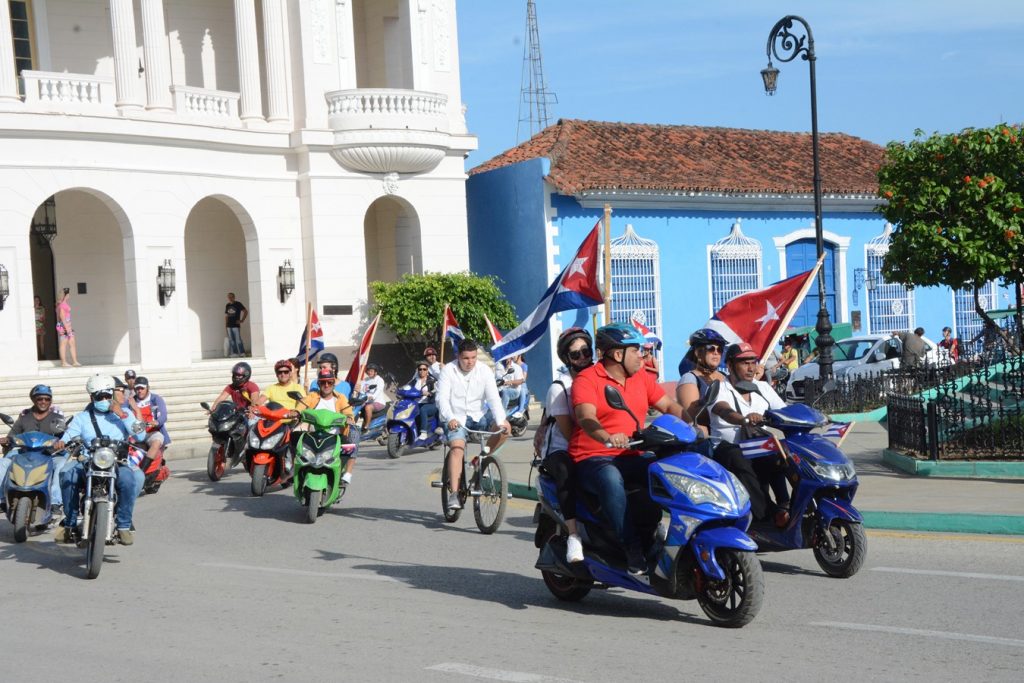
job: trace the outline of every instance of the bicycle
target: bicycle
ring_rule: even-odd
[[[464,507],[468,498],[472,496],[475,521],[482,534],[493,534],[503,521],[509,496],[508,489],[508,481],[503,463],[496,455],[501,446],[492,453],[486,444],[487,439],[503,431],[484,431],[467,429],[467,451],[470,443],[480,443],[481,447],[479,454],[470,460],[464,452],[463,461],[463,471],[461,475],[458,496],[460,502]],[[433,482],[433,486],[441,489],[442,511],[445,521],[452,523],[459,519],[462,509],[448,508],[448,495],[451,490],[449,467],[450,448],[446,442],[441,481]],[[468,479],[470,485],[467,486],[466,470],[471,467],[472,471]]]

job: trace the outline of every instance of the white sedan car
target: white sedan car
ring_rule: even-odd
[[[900,340],[888,334],[877,334],[852,337],[838,341],[833,347],[833,376],[838,379],[873,374],[899,367],[902,353],[902,344]],[[819,377],[819,366],[816,361],[801,366],[791,373],[787,384],[785,398],[789,400],[801,400],[804,394],[803,384],[806,379]],[[928,349],[925,362],[933,365],[939,362],[938,347],[929,338],[923,337]]]

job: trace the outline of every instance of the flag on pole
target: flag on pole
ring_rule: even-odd
[[[600,305],[603,301],[603,294],[597,285],[599,220],[580,246],[571,262],[562,271],[551,284],[536,307],[523,322],[492,347],[492,356],[497,359],[525,353],[536,344],[547,330],[549,318],[558,312]]]
[[[444,314],[441,339],[443,344],[445,339],[450,339],[453,347],[453,356],[457,356],[457,351],[458,345],[465,337],[450,308],[450,305],[446,304]]]
[[[654,334],[652,330],[642,323],[634,319],[630,319],[632,324],[645,338],[649,344],[656,345],[661,344],[662,340],[658,336]]]
[[[365,331],[359,346],[358,352],[353,360],[345,380],[347,381],[354,391],[358,391],[358,385],[368,361],[370,351],[381,314],[379,312]]]
[[[323,338],[323,331],[315,309],[311,313],[311,323],[309,329],[309,343],[307,349],[307,329],[304,328],[301,336],[299,350],[296,359],[299,364],[303,365],[314,360],[317,355],[325,348]]]
[[[502,335],[500,331],[489,319],[486,315],[484,315],[485,321],[489,332],[492,339],[492,344],[496,344],[501,341],[503,335]]]
[[[810,270],[793,276],[764,288],[730,299],[704,326],[716,330],[730,343],[744,341],[750,344],[763,363],[797,310],[820,267],[820,263]]]

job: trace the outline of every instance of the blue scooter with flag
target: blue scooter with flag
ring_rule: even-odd
[[[535,544],[541,551],[536,564],[549,591],[561,601],[579,601],[593,588],[619,587],[678,600],[695,599],[715,625],[736,628],[746,625],[758,614],[763,598],[764,582],[756,545],[745,533],[750,521],[749,495],[736,477],[714,461],[690,450],[698,436],[693,427],[672,415],[661,415],[644,429],[612,385],[605,388],[605,398],[611,408],[628,411],[638,426],[630,447],[654,453],[655,458],[649,466],[646,490],[626,490],[629,496],[647,496],[667,519],[651,530],[640,529],[649,568],[645,574],[637,575],[629,573],[624,553],[596,510],[596,502],[581,491],[576,517],[584,552],[584,561],[570,564],[566,560],[567,529],[564,516],[559,508],[555,481],[540,467]],[[714,403],[721,384],[716,380],[708,389],[703,404]]]

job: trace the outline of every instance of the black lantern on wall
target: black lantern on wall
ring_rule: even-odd
[[[169,259],[165,259],[164,264],[158,267],[158,274],[157,279],[159,298],[159,302],[161,306],[166,306],[171,296],[176,288],[176,275]]]
[[[57,230],[55,204],[55,197],[51,196],[43,202],[41,206],[42,212],[38,221],[34,216],[31,225],[31,233],[36,237],[40,244],[47,244],[53,241],[57,235]]]
[[[858,305],[858,292],[863,287],[866,291],[871,292],[875,291],[878,282],[876,277],[867,275],[869,271],[865,268],[856,268],[854,271],[854,289],[852,294],[853,304]]]
[[[0,264],[0,310],[4,309],[4,303],[9,296],[10,292],[9,277],[9,273],[4,265]]]
[[[283,304],[295,289],[295,271],[289,259],[286,259],[279,269],[278,279],[280,300]]]

